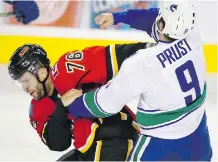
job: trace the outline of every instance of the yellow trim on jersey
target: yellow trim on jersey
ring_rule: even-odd
[[[91,127],[91,132],[89,136],[86,141],[86,144],[83,146],[77,149],[81,152],[84,153],[89,149],[93,142],[95,137],[95,135],[96,129],[100,126],[96,123],[93,123]]]
[[[98,118],[99,122],[102,124],[103,123],[103,119],[102,118]]]
[[[133,141],[129,139],[128,140],[128,148],[126,158],[125,162],[126,161],[127,161],[131,151],[132,151],[133,147]]]
[[[132,125],[138,133],[139,131],[140,133],[140,126],[134,121],[133,120]]]
[[[111,57],[111,61],[113,72],[113,77],[117,75],[116,74],[118,73],[118,66],[116,54],[115,45],[110,45],[110,51]]]
[[[121,119],[122,120],[127,120],[127,115],[125,113],[121,112],[120,111]]]
[[[94,161],[96,162],[100,161],[100,157],[102,144],[102,139],[101,141],[97,141],[97,143],[95,155]]]
[[[43,126],[42,132],[41,136],[44,143],[47,143],[46,140],[43,135],[45,131],[45,128],[48,122],[46,122]]]

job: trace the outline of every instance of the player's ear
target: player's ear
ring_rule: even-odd
[[[48,72],[46,68],[43,67],[39,69],[38,72],[38,76],[40,81],[44,81],[46,79]]]

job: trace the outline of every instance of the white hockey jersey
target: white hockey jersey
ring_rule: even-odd
[[[196,130],[204,114],[204,103],[206,96],[206,78],[205,80],[206,70],[203,51],[203,47],[200,36],[197,34],[193,34],[193,35],[183,40],[178,40],[169,44],[159,42],[156,46],[138,51],[135,55],[125,60],[118,74],[109,84],[102,87],[96,92],[96,103],[102,113],[109,114],[114,114],[120,111],[124,105],[134,98],[139,97],[139,101],[136,118],[140,126],[141,134],[148,135],[155,137],[166,139],[176,139],[184,137]]]

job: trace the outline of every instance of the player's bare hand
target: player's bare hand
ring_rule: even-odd
[[[112,14],[113,13],[102,13],[98,15],[95,19],[96,24],[99,25],[101,29],[107,29],[107,28],[112,26],[114,23],[114,18]]]
[[[69,106],[74,100],[82,95],[82,90],[72,89],[70,90],[63,95],[62,94],[61,100],[64,106],[65,107]]]

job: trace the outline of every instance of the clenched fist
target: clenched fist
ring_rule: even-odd
[[[82,90],[70,89],[72,90],[70,90],[63,95],[62,94],[61,100],[64,106],[65,107],[69,106],[74,100],[82,95]]]
[[[101,29],[107,29],[107,28],[112,26],[114,23],[114,18],[112,14],[113,13],[102,13],[98,15],[95,19],[96,24],[99,25]]]

